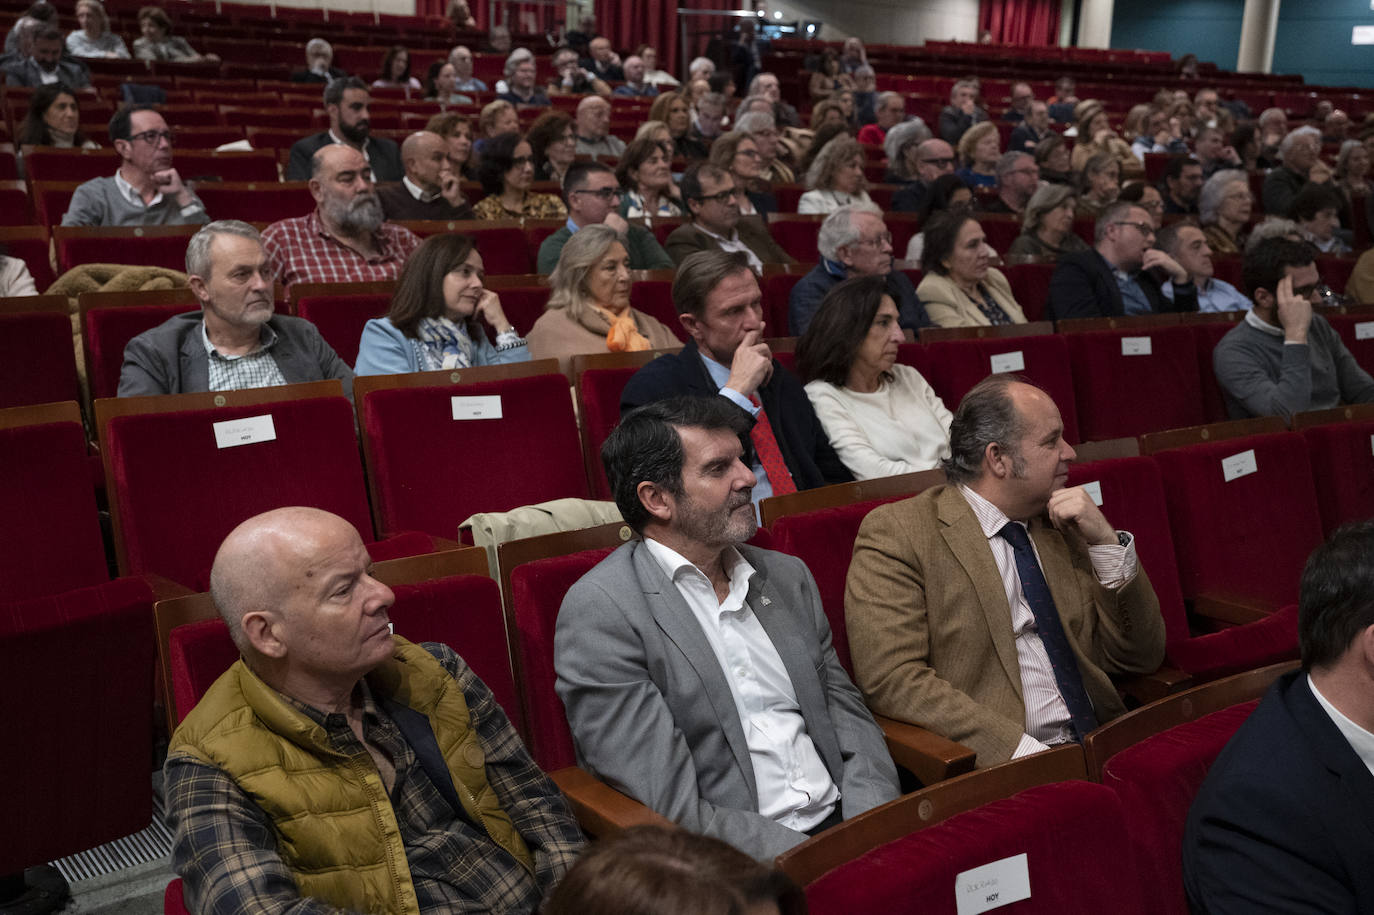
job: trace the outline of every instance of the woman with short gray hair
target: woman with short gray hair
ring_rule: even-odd
[[[919,144],[933,138],[932,132],[919,117],[892,126],[888,131],[883,142],[884,152],[889,163],[884,179],[884,183],[901,184],[909,184],[919,180],[916,171]]]
[[[1246,227],[1250,219],[1253,205],[1253,195],[1246,172],[1236,169],[1228,169],[1213,174],[1202,187],[1199,197],[1199,221],[1213,254],[1239,254],[1244,246]]]
[[[1072,230],[1078,200],[1072,189],[1064,185],[1046,184],[1036,190],[1028,202],[1023,219],[1023,231],[1009,247],[1007,256],[1008,262],[1059,260],[1063,255],[1087,250],[1089,245]]]

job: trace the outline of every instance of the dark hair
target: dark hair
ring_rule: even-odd
[[[1201,163],[1195,158],[1190,155],[1177,155],[1170,158],[1166,164],[1164,175],[1165,182],[1170,179],[1177,180],[1181,177],[1182,172],[1185,167],[1196,165],[1201,168]]]
[[[432,61],[427,67],[422,89],[425,99],[437,99],[438,95],[437,78],[443,67],[449,65],[449,60],[441,58]],[[448,99],[439,99],[439,101],[446,103]]]
[[[935,213],[923,227],[924,244],[920,258],[921,270],[943,276],[949,273],[943,262],[954,250],[959,234],[966,223],[975,219],[969,211],[961,209]]]
[[[55,83],[37,87],[30,96],[28,111],[18,131],[18,137],[20,145],[52,146],[52,137],[48,126],[42,117],[61,95],[69,95],[79,106],[79,98],[74,90],[61,83]],[[73,139],[73,145],[79,149],[88,139],[78,126]]]
[[[661,153],[671,161],[671,153],[667,152],[658,142],[646,136],[634,139],[625,148],[620,157],[615,170],[616,176],[622,187],[631,190],[636,190],[631,174],[656,153]]]
[[[936,213],[947,211],[953,208],[951,202],[954,194],[960,190],[967,190],[972,194],[971,190],[963,178],[953,172],[938,177],[931,184],[918,212],[919,222],[922,226]]]
[[[677,427],[708,429],[727,429],[742,437],[748,434],[747,414],[723,398],[712,396],[682,396],[652,403],[638,408],[624,416],[601,447],[601,457],[616,504],[624,520],[638,533],[652,518],[641,502],[637,490],[640,483],[648,481],[676,496],[682,493],[682,476],[685,454]]]
[[[1184,228],[1192,228],[1200,230],[1200,226],[1191,217],[1164,226],[1156,234],[1154,247],[1172,256],[1177,246],[1179,233]]]
[[[356,76],[346,76],[331,80],[326,84],[322,95],[323,103],[326,107],[341,104],[346,90],[353,89],[369,92],[369,88],[363,80]]]
[[[407,48],[402,45],[392,45],[382,59],[379,79],[388,82],[392,81],[391,73],[392,63],[398,54],[406,54],[406,66],[401,78],[401,82],[407,82],[411,76],[411,59]]]
[[[708,177],[715,181],[723,182],[731,177],[729,170],[713,164],[709,160],[695,162],[685,170],[679,184],[684,204],[694,200],[700,201],[703,195],[701,180],[703,176]],[[692,213],[689,205],[687,211],[690,217]]]
[[[139,9],[137,16],[137,21],[141,23],[145,19],[152,21],[154,24],[165,32],[170,32],[172,24],[170,19],[162,8],[155,6],[145,6]]]
[[[1287,216],[1296,221],[1312,220],[1320,211],[1327,209],[1340,210],[1343,202],[1341,193],[1327,184],[1308,182],[1299,191],[1290,203]]]
[[[677,314],[689,313],[698,318],[704,316],[707,297],[723,279],[747,271],[752,273],[747,256],[744,252],[726,252],[714,247],[712,249],[694,252],[683,259],[678,268],[670,291]]]
[[[993,374],[982,380],[965,395],[955,411],[950,429],[950,456],[941,462],[949,483],[954,484],[971,482],[981,476],[984,456],[988,445],[996,443],[1012,457],[1014,471],[1020,464],[1019,442],[1023,427],[1021,417],[1010,394],[1012,383],[1030,383],[1017,374]]]
[[[819,380],[838,386],[845,384],[857,353],[869,332],[884,296],[890,296],[886,275],[864,275],[847,279],[828,290],[807,329],[798,342],[795,355],[797,371],[803,382]]]
[[[47,23],[40,26],[32,36],[32,41],[61,41],[63,36],[57,26],[51,23]]]
[[[1335,663],[1346,651],[1361,631],[1374,624],[1374,521],[1367,520],[1343,526],[1334,532],[1328,541],[1316,548],[1307,560],[1300,582],[1298,633],[1303,668],[1308,671]]]
[[[54,23],[58,22],[58,12],[55,6],[45,0],[39,0],[34,3],[24,12],[23,16],[40,21]]]
[[[430,236],[409,256],[398,278],[388,314],[391,323],[407,337],[416,337],[419,323],[422,319],[442,314],[445,306],[443,284],[446,275],[465,262],[468,256],[475,248],[474,240],[465,235],[446,233]],[[469,320],[468,332],[471,337],[484,332],[475,320]]]
[[[112,142],[118,140],[129,140],[131,136],[131,120],[134,113],[140,111],[157,111],[156,106],[149,104],[134,104],[120,107],[111,118],[108,127],[109,136]]]
[[[1052,133],[1051,135],[1038,142],[1033,155],[1038,165],[1044,166],[1053,152],[1060,147],[1065,145],[1065,141],[1063,137],[1058,134]]]
[[[573,122],[572,117],[562,110],[551,109],[540,114],[529,127],[525,137],[530,144],[536,172],[542,169],[547,160],[546,151],[548,147],[561,140],[563,133]],[[569,170],[579,164],[574,162]]]
[[[499,195],[504,190],[504,174],[513,167],[514,151],[524,139],[520,133],[508,132],[488,140],[483,144],[481,160],[477,170],[477,177],[486,195]]]
[[[1245,148],[1253,142],[1257,142],[1258,129],[1254,123],[1247,122],[1238,125],[1232,133],[1229,139],[1229,143],[1237,153],[1243,157]]]
[[[566,200],[571,192],[585,186],[592,174],[614,174],[613,170],[607,165],[601,162],[593,160],[576,160],[569,167],[564,177],[562,188],[563,194]]]
[[[780,870],[758,861],[721,840],[670,826],[634,826],[591,844],[539,909],[542,915],[583,915],[592,911],[600,915],[742,915],[758,903],[775,902],[781,915],[802,915],[807,911],[804,892]]]
[[[1125,184],[1120,191],[1116,200],[1140,204],[1144,198],[1145,191],[1152,186],[1143,180],[1134,180]]]
[[[1286,274],[1286,268],[1304,266],[1314,263],[1316,251],[1310,244],[1281,237],[1272,237],[1261,241],[1245,251],[1242,263],[1242,283],[1248,296],[1253,300],[1257,290],[1264,290],[1272,294],[1276,291],[1278,283]]]
[[[733,80],[730,71],[721,69],[715,72],[706,79],[711,93],[720,94],[725,94],[728,86],[732,84]]]

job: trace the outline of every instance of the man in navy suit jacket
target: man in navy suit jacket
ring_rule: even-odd
[[[1345,526],[1311,555],[1302,577],[1299,606],[1299,636],[1303,669],[1280,679],[1218,757],[1190,810],[1183,846],[1184,882],[1194,913],[1208,915],[1245,912],[1344,913],[1374,912],[1374,711],[1374,521]]]

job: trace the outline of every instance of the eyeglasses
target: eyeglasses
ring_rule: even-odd
[[[1137,205],[1149,211],[1164,211],[1164,204],[1162,200],[1148,202],[1142,201],[1137,202]]]
[[[1301,298],[1307,299],[1311,297],[1314,292],[1325,299],[1332,295],[1332,290],[1324,283],[1320,281],[1299,287],[1293,287],[1293,294]]]
[[[1134,228],[1144,236],[1153,236],[1155,231],[1152,225],[1147,223],[1141,223],[1126,221],[1120,221],[1112,224],[1119,226],[1129,226]]]
[[[619,188],[615,187],[607,187],[596,189],[575,189],[570,193],[577,194],[589,194],[595,196],[604,202],[608,202],[621,196],[621,192]]]
[[[702,202],[715,202],[723,204],[728,203],[738,197],[741,193],[735,188],[731,188],[712,195],[702,195],[695,198]]]
[[[158,145],[161,141],[165,140],[169,145],[174,144],[174,138],[173,133],[169,130],[150,130],[131,135],[129,141],[141,141],[154,146]]]
[[[521,156],[511,158],[511,168],[520,167],[525,165],[532,164],[534,160],[533,156]]]

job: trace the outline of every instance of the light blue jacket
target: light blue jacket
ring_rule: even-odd
[[[419,349],[420,343],[417,339],[407,337],[386,318],[370,319],[365,326],[361,337],[355,372],[358,375],[397,374],[422,371]],[[498,350],[483,333],[474,344],[473,361],[474,366],[523,362],[530,360],[529,348],[523,345]]]

